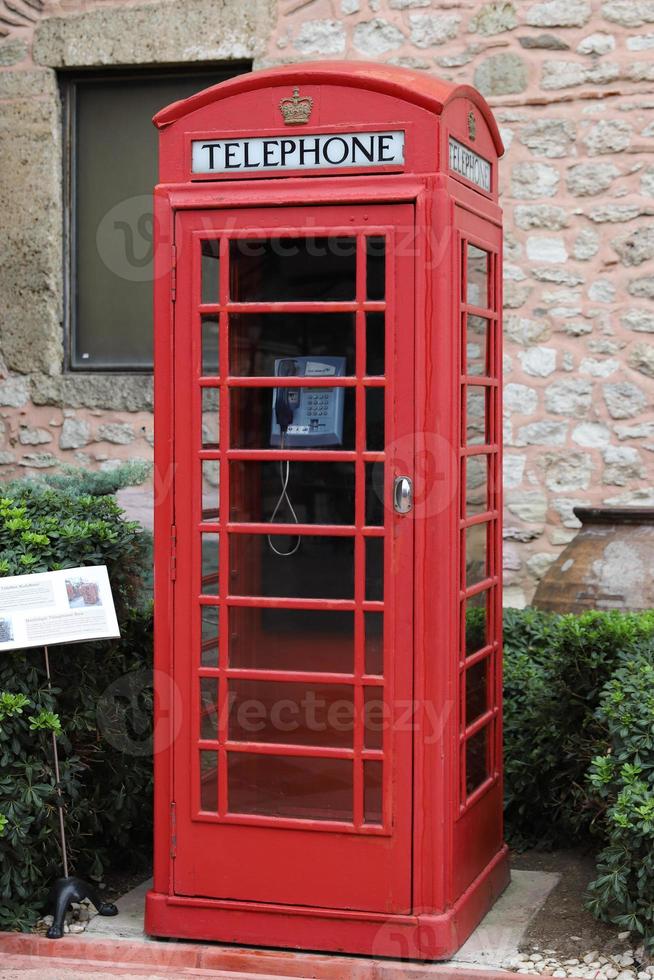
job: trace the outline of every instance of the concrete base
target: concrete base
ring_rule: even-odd
[[[536,871],[514,870],[508,887],[465,944],[449,962],[451,968],[459,970],[487,968],[500,969],[518,953],[519,945],[530,921],[542,906],[559,879],[557,874]],[[85,933],[78,938],[87,942],[100,939],[135,940],[147,943],[156,942],[143,934],[143,916],[146,891],[151,887],[151,882],[145,882],[118,900],[119,916],[112,918],[94,917]]]

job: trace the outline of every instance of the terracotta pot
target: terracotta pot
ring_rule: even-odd
[[[566,547],[541,580],[534,596],[533,605],[538,608],[560,613],[585,611],[591,609],[645,610],[654,607],[654,508],[596,508],[576,507],[574,513],[582,523],[582,527],[573,541]]]

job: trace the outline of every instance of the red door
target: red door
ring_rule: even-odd
[[[175,332],[175,520],[177,543],[175,594],[175,675],[185,707],[174,749],[176,843],[174,885],[176,894],[310,906],[396,912],[411,908],[413,523],[393,507],[394,478],[412,475],[413,417],[413,256],[409,247],[414,210],[409,204],[188,212],[177,215],[177,290]]]

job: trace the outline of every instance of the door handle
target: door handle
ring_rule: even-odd
[[[395,511],[400,514],[408,514],[413,508],[413,484],[411,479],[406,476],[397,476],[394,481],[393,499]]]

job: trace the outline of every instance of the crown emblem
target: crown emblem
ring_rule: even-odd
[[[468,130],[469,138],[474,142],[476,135],[476,119],[473,111],[468,112]]]
[[[311,114],[313,103],[313,98],[306,96],[300,98],[299,88],[295,86],[292,97],[283,98],[278,105],[281,111],[286,125],[299,125],[308,122]]]

